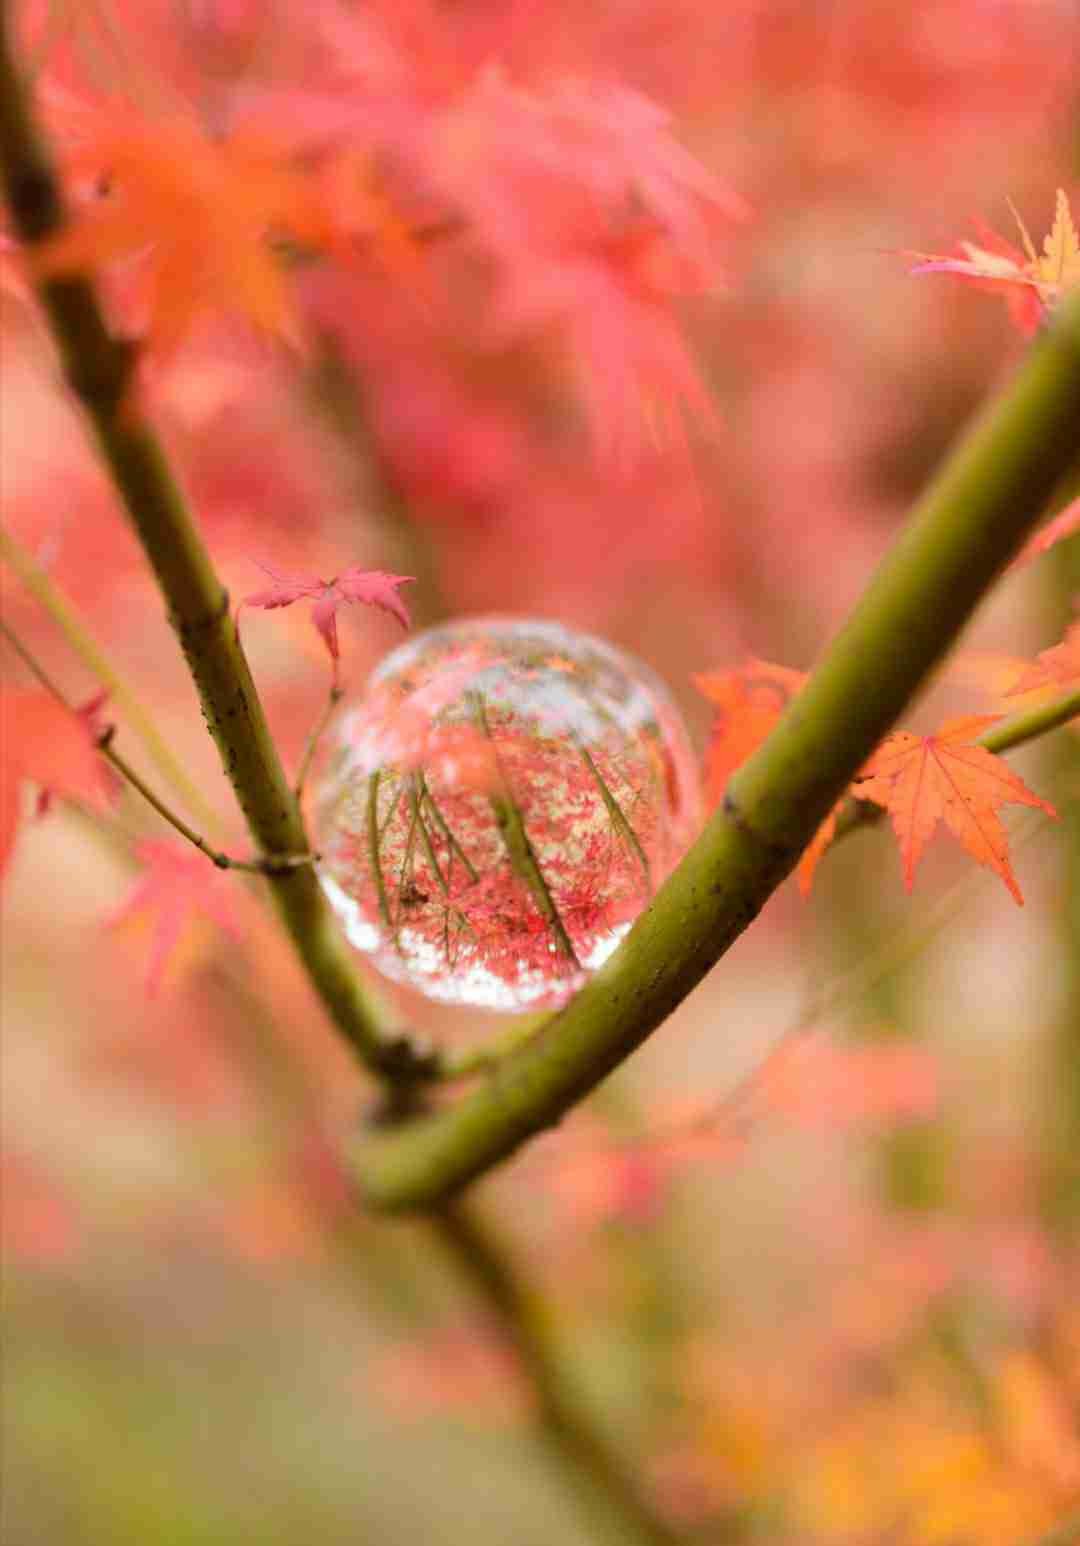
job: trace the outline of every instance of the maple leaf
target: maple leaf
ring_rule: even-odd
[[[724,672],[698,673],[692,676],[693,683],[717,707],[704,765],[707,800],[712,803],[719,799],[730,776],[773,728],[790,698],[806,681],[806,673],[750,657],[743,665]]]
[[[725,672],[695,674],[692,679],[697,687],[717,708],[704,761],[706,799],[713,804],[720,798],[729,777],[771,731],[790,698],[806,682],[807,673],[750,657],[744,665]],[[817,864],[833,837],[842,799],[828,814],[802,855],[796,872],[800,893],[807,896]]]
[[[99,693],[80,709],[70,709],[44,690],[0,688],[0,852],[0,868],[5,863],[13,843],[19,815],[20,790],[25,781],[37,785],[37,815],[45,815],[54,797],[85,801],[103,811],[115,793],[116,782],[96,747],[100,729],[97,717],[104,699]]]
[[[140,259],[139,281],[148,317],[145,334],[160,355],[175,349],[200,311],[230,306],[262,329],[300,347],[301,334],[282,267],[269,238],[285,229],[305,229],[311,219],[305,180],[284,165],[269,145],[238,134],[223,140],[209,139],[193,120],[180,116],[151,123],[132,122],[130,114],[102,114],[67,163],[69,175],[93,177],[97,198],[80,208],[64,230],[36,250],[36,271],[43,276],[101,267],[122,259]]]
[[[845,794],[830,811],[801,855],[796,871],[797,883],[801,894],[804,898],[809,894],[814,874],[819,863],[835,834],[837,818],[847,795]]]
[[[1080,621],[1076,621],[1069,626],[1061,643],[1041,652],[1037,657],[1037,663],[1030,666],[1011,688],[1009,696],[1019,695],[1045,687],[1059,688],[1080,685]]]
[[[1080,285],[1080,244],[1065,191],[1057,189],[1054,225],[1044,241],[1042,254],[1037,252],[1021,217],[1013,210],[1023,245],[1023,251],[980,224],[981,246],[965,240],[958,243],[958,256],[910,254],[921,259],[911,273],[949,272],[989,289],[1004,287],[1014,323],[1026,334],[1032,333],[1044,314],[1054,308],[1066,292]]]
[[[1054,808],[1033,793],[1000,758],[971,742],[999,716],[968,716],[944,722],[935,734],[923,737],[902,730],[887,737],[863,768],[853,788],[857,798],[871,800],[888,810],[899,842],[905,887],[910,891],[919,857],[942,819],[975,860],[998,873],[1019,905],[1024,901],[1009,864],[1007,835],[996,809],[1005,803],[1019,803],[1040,809],[1055,818]]]
[[[112,927],[142,913],[153,918],[153,930],[144,981],[148,997],[158,993],[167,962],[184,934],[201,915],[236,940],[239,936],[230,889],[220,873],[200,854],[171,840],[147,839],[136,844],[136,855],[145,868],[132,890],[107,921]]]
[[[336,612],[343,603],[358,602],[378,607],[390,613],[407,629],[410,625],[409,615],[396,589],[414,577],[393,575],[379,570],[365,571],[355,564],[328,581],[317,576],[286,574],[264,562],[256,562],[275,581],[272,586],[246,597],[240,605],[269,609],[286,607],[305,597],[314,599],[311,617],[334,662],[339,658]]]
[[[1064,507],[1058,514],[1032,535],[1020,550],[1010,567],[1019,567],[1043,553],[1059,542],[1080,533],[1080,496]]]

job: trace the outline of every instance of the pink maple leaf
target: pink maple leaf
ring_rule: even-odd
[[[273,586],[247,596],[240,605],[271,609],[286,607],[305,597],[313,599],[312,620],[336,665],[339,653],[336,610],[345,602],[358,602],[379,607],[390,613],[407,629],[410,625],[409,615],[396,589],[414,577],[394,575],[380,570],[367,571],[354,564],[329,580],[310,575],[285,574],[267,563],[257,560],[258,566],[274,580]]]
[[[170,840],[148,839],[136,844],[136,855],[145,868],[129,894],[108,919],[110,927],[140,914],[152,916],[153,928],[144,980],[147,996],[153,997],[159,990],[166,965],[185,931],[201,915],[236,940],[240,936],[230,892],[222,876],[205,857]]]

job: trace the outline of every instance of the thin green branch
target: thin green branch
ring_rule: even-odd
[[[994,754],[1000,754],[1026,743],[1066,724],[1080,714],[1080,688],[1029,710],[1018,714],[991,728],[977,739],[977,743]]]
[[[531,843],[519,808],[506,780],[501,778],[502,788],[489,794],[488,801],[512,870],[529,892],[538,911],[550,930],[556,949],[575,969],[580,967],[575,951]],[[482,734],[490,741],[491,735],[482,698],[474,693],[474,714]]]
[[[356,1180],[372,1207],[422,1208],[452,1194],[557,1119],[645,1040],[737,939],[792,868],[827,812],[939,662],[1035,522],[1054,484],[1072,461],[1080,435],[1080,294],[1066,299],[1055,323],[1036,341],[1014,379],[981,414],[938,474],[822,662],[766,740],[737,771],[704,831],[619,947],[569,1004],[456,1104],[390,1132],[360,1136],[353,1151]]]
[[[64,596],[42,567],[13,535],[0,526],[0,556],[52,619],[76,656],[107,692],[141,741],[149,757],[192,814],[209,830],[221,827],[221,819],[190,778],[133,690],[93,637],[90,630],[68,598]]]
[[[299,808],[276,751],[230,612],[227,593],[217,576],[182,491],[132,391],[133,346],[110,336],[90,282],[79,274],[42,280],[36,287],[70,387],[93,427],[100,449],[158,581],[200,697],[203,712],[257,848],[266,858],[290,857],[310,851]],[[268,877],[278,909],[306,970],[336,1024],[368,1067],[389,1079],[414,1077],[421,1058],[401,1036],[386,1035],[381,1028],[382,1012],[374,996],[358,976],[310,864]],[[33,248],[63,228],[64,214],[58,183],[35,128],[11,49],[7,7],[0,7],[0,173],[15,229],[33,261]]]
[[[294,795],[297,803],[301,808],[305,785],[317,749],[337,706],[344,695],[345,690],[337,680],[335,660],[335,671],[324,707],[308,735],[303,749],[294,784]]]
[[[674,1546],[681,1538],[656,1515],[641,1489],[639,1478],[606,1442],[568,1384],[541,1302],[527,1287],[507,1255],[496,1247],[491,1229],[460,1203],[437,1214],[432,1222],[457,1265],[491,1309],[495,1310],[535,1391],[542,1434],[592,1516],[598,1536],[628,1546]]]
[[[378,791],[382,770],[376,769],[368,777],[366,816],[369,865],[376,888],[380,920],[388,930],[391,926],[391,917],[381,859],[381,837],[378,818]]]
[[[113,743],[116,727],[110,724],[96,737],[95,745],[102,758],[176,831],[203,854],[216,868],[265,875],[281,873],[299,864],[312,864],[317,857],[309,852],[296,855],[281,855],[253,860],[236,859],[213,847],[192,828],[159,797],[116,749]],[[79,712],[32,652],[4,620],[0,618],[0,633],[43,687],[75,718]]]
[[[634,829],[605,780],[587,748],[580,746],[580,755],[596,785],[615,831],[621,836],[635,857],[642,871],[646,891],[651,894],[652,886],[649,862]]]
[[[418,770],[416,776],[422,800],[430,811],[433,819],[440,830],[447,844],[452,857],[456,856],[460,861],[468,876],[471,883],[475,883],[478,878],[478,872],[450,827],[429,788],[422,770]]]

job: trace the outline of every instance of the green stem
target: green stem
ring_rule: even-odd
[[[381,769],[376,769],[368,777],[367,808],[366,812],[369,865],[376,888],[380,921],[388,930],[391,926],[391,917],[381,859],[381,836],[378,819],[378,791],[381,778]]]
[[[977,739],[977,744],[995,754],[1000,754],[1030,741],[1064,725],[1080,714],[1080,688],[1029,710],[1011,717],[1001,724],[990,729]]]
[[[338,704],[344,695],[344,691],[335,676],[330,687],[327,700],[318,718],[308,735],[303,749],[294,784],[294,793],[297,804],[302,806],[303,793],[308,774],[320,741]]]
[[[581,745],[578,750],[597,787],[614,828],[628,845],[640,865],[647,893],[651,894],[652,889],[649,862],[633,827],[603,777],[588,749]]]
[[[977,419],[925,494],[822,662],[766,740],[737,771],[702,834],[617,950],[562,1011],[455,1105],[415,1120],[395,1132],[363,1135],[354,1145],[354,1172],[372,1207],[421,1208],[447,1197],[557,1119],[645,1040],[738,938],[793,866],[818,825],[955,639],[1035,522],[1053,485],[1072,461],[1080,432],[1080,298],[1079,294],[1067,298],[1054,325],[1037,340],[1011,383]]]
[[[91,283],[80,274],[40,281],[37,292],[59,351],[66,381],[83,409],[161,589],[198,692],[203,712],[257,848],[266,857],[280,859],[310,852],[298,806],[279,759],[230,612],[227,594],[216,574],[183,493],[131,389],[134,349],[109,335]],[[404,1038],[382,1034],[380,1005],[358,977],[310,864],[267,877],[279,912],[311,980],[336,1024],[368,1067],[389,1079],[410,1076],[416,1062]],[[29,252],[63,228],[64,212],[57,180],[34,126],[10,46],[7,7],[0,7],[0,172],[14,227]]]
[[[613,1542],[638,1543],[642,1546],[674,1546],[680,1538],[655,1513],[641,1491],[638,1477],[607,1443],[568,1386],[541,1303],[522,1280],[507,1255],[496,1247],[490,1228],[460,1204],[438,1213],[433,1221],[441,1239],[460,1268],[498,1317],[536,1393],[541,1429],[549,1447],[571,1479],[592,1516],[598,1535]]]
[[[158,797],[113,745],[115,727],[110,725],[96,738],[96,748],[105,761],[177,832],[206,856],[215,867],[265,875],[284,871],[298,864],[311,864],[314,856],[309,853],[248,861],[236,859],[213,847]],[[40,683],[72,717],[77,717],[78,711],[30,650],[4,620],[0,618],[0,633]]]
[[[512,870],[525,886],[549,929],[558,951],[575,969],[580,967],[576,954],[529,838],[521,813],[506,780],[502,778],[502,790],[489,794],[488,800]],[[473,695],[475,717],[484,736],[490,741],[491,735],[482,699],[479,695]]]
[[[46,572],[12,534],[0,527],[0,555],[55,623],[73,652],[108,693],[146,749],[148,755],[191,812],[210,830],[221,826],[220,818],[191,780],[132,689],[98,644],[70,601],[59,591]]]
[[[419,817],[419,806],[414,802],[409,808],[409,818],[406,835],[406,839],[398,875],[397,894],[397,902],[393,924],[396,944],[403,919],[403,911],[408,890],[413,881],[416,834]]]
[[[419,776],[414,774],[409,781],[407,796],[411,820],[414,824],[429,868],[444,899],[447,916],[453,916],[460,926],[471,935],[475,937],[475,932],[465,913],[450,900],[450,890],[448,878],[443,874],[422,814],[422,801],[419,789]]]
[[[475,883],[478,878],[478,872],[459,842],[446,820],[441,810],[430,791],[423,772],[419,770],[416,776],[422,800],[431,812],[434,821],[441,831],[451,853],[459,859],[468,876],[471,883]]]

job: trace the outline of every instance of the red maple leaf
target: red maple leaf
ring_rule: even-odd
[[[37,814],[44,815],[55,797],[86,801],[98,809],[105,809],[115,791],[115,781],[96,744],[101,731],[97,718],[104,698],[100,693],[79,709],[70,709],[44,690],[0,688],[0,868],[5,863],[14,840],[19,815],[20,791],[24,782],[31,782],[37,787]]]
[[[160,987],[165,967],[185,931],[202,915],[234,938],[239,938],[231,892],[219,871],[202,855],[170,840],[149,839],[138,842],[135,853],[145,868],[128,896],[107,920],[111,926],[143,913],[153,918],[153,931],[144,979],[147,996],[154,996]]]
[[[258,565],[273,579],[273,585],[244,599],[241,605],[270,609],[286,607],[305,597],[314,599],[311,615],[313,623],[322,637],[335,664],[339,657],[336,610],[345,602],[359,602],[378,607],[390,613],[407,629],[410,625],[409,615],[396,589],[414,577],[393,575],[381,570],[366,571],[354,564],[330,580],[310,575],[285,574],[267,563],[257,560]]]
[[[853,787],[857,798],[872,800],[888,810],[899,842],[905,887],[910,891],[919,858],[941,819],[976,860],[999,874],[1018,903],[1023,899],[1009,864],[1007,835],[997,812],[1001,804],[1019,803],[1038,808],[1055,818],[1054,808],[1034,794],[1000,758],[971,742],[998,716],[969,716],[944,722],[933,736],[919,736],[903,731],[888,736],[866,764]]]

